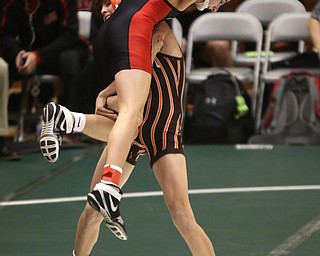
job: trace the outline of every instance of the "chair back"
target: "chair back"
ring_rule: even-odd
[[[89,39],[90,35],[91,23],[91,19],[92,13],[89,11],[78,11],[78,15],[79,25],[79,34],[84,37],[84,38]]]
[[[260,65],[260,56],[262,45],[263,29],[259,20],[251,14],[247,13],[222,12],[220,13],[207,13],[200,16],[195,20],[194,20],[189,29],[188,38],[188,43],[186,53],[186,69],[187,83],[185,87],[185,95],[187,95],[188,82],[198,83],[205,80],[210,75],[222,69],[220,68],[213,68],[193,69],[192,56],[194,42],[205,42],[211,40],[231,40],[255,43],[258,56],[255,60],[252,67],[248,68],[240,67],[229,68],[229,71],[240,80],[241,80],[241,76],[245,78],[241,81],[251,81],[253,85],[252,105],[253,113],[255,108],[257,91],[259,81]]]
[[[270,64],[269,61],[269,54],[271,47],[272,43],[284,41],[289,42],[302,42],[302,43],[310,41],[310,33],[307,24],[310,17],[310,13],[306,12],[307,13],[285,13],[279,16],[272,21],[269,26],[267,35],[265,41],[266,60],[263,66],[263,73],[267,72],[267,70]]]
[[[183,31],[182,26],[180,22],[177,18],[173,18],[171,21],[171,26],[172,30],[176,37],[178,43],[181,47],[183,35]]]
[[[262,29],[261,24],[257,18],[251,14],[245,13],[222,12],[220,13],[207,13],[202,15],[195,20],[191,25],[189,29],[188,38],[188,43],[186,55],[186,70],[187,74],[191,71],[193,43],[197,42],[203,42],[211,40],[232,40],[252,42],[256,42],[256,50],[260,51],[262,43]]]
[[[243,13],[249,13],[257,17],[265,30],[268,26],[275,18],[284,13],[306,13],[306,10],[303,4],[298,0],[246,0],[237,7],[236,12]],[[249,64],[253,62],[252,58],[244,57],[242,53],[238,53],[238,45],[236,41],[233,40],[231,50],[233,58],[236,62],[244,64]],[[274,62],[281,61],[293,57],[297,52],[289,52],[287,53],[279,53],[271,59]],[[298,51],[302,51],[301,50],[304,46],[303,44],[299,46]],[[262,57],[261,60],[263,62],[266,60]]]
[[[250,13],[257,17],[260,21],[264,27],[267,27],[270,22],[278,16],[284,13],[291,13],[298,12],[302,13],[307,11],[304,6],[299,0],[246,0],[237,7],[236,12],[241,12]]]

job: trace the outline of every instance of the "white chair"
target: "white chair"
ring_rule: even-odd
[[[264,90],[266,84],[271,84],[278,80],[282,76],[294,71],[304,71],[308,72],[312,74],[320,74],[320,68],[283,68],[271,69],[269,54],[272,43],[279,42],[287,41],[292,42],[297,42],[302,41],[306,42],[310,41],[310,36],[309,31],[307,26],[307,22],[310,17],[310,13],[286,13],[279,16],[272,21],[268,28],[268,33],[266,37],[265,44],[266,59],[262,67],[262,72],[260,76],[260,83],[258,95],[257,109],[256,120],[256,129],[258,130],[260,127],[261,118],[263,103]]]
[[[233,40],[251,42],[255,43],[257,51],[259,55],[254,64],[253,67],[238,67],[224,68],[234,75],[242,82],[250,82],[253,84],[252,105],[252,113],[254,116],[255,110],[259,75],[260,65],[260,54],[262,43],[263,30],[261,24],[257,18],[251,14],[245,13],[223,12],[219,13],[210,13],[204,14],[197,18],[190,26],[188,36],[188,44],[186,54],[186,70],[187,82],[185,88],[185,95],[187,95],[188,89],[188,84],[199,84],[205,80],[206,80],[209,75],[221,72],[221,68],[217,67],[201,68],[194,69],[192,61],[193,44],[197,42],[204,42],[210,40]],[[187,104],[184,101],[184,106]]]
[[[249,13],[255,16],[259,19],[265,29],[268,26],[275,18],[284,13],[305,13],[306,10],[303,4],[298,0],[246,0],[237,7],[236,12],[243,13]],[[233,58],[236,63],[242,64],[253,65],[255,56],[248,56],[247,52],[241,53],[238,52],[238,46],[237,42],[232,42],[232,54]],[[304,47],[303,43],[301,43],[296,51],[282,52],[278,52],[273,54],[273,56],[269,59],[272,63],[288,59],[298,54],[298,52],[301,53]],[[262,63],[265,59],[263,56],[260,60]]]
[[[88,11],[78,11],[78,15],[79,25],[79,34],[85,38],[85,39],[89,39],[90,35],[91,24],[91,20],[92,12]]]
[[[171,21],[171,26],[172,30],[176,37],[178,43],[181,47],[183,35],[183,31],[182,26],[180,22],[177,18],[173,18]]]

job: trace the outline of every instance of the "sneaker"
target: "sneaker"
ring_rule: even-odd
[[[74,125],[74,118],[70,111],[66,108],[60,105],[51,102],[45,105],[43,110],[42,123],[42,128],[40,137],[39,142],[41,152],[46,160],[53,163],[57,161],[59,157],[59,152],[62,141],[62,135],[72,133]]]
[[[123,219],[120,215],[120,211],[119,207],[122,194],[121,189],[114,185],[109,184],[105,184],[100,182],[94,187],[93,191],[88,194],[87,200],[91,207],[100,213],[103,217],[106,225],[114,235],[118,238],[122,240],[127,240],[128,236],[126,232]]]

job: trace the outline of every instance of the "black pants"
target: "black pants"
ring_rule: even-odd
[[[37,67],[36,73],[39,75],[44,74],[49,74],[56,75],[60,78],[62,85],[63,89],[63,93],[59,98],[59,103],[73,110],[78,108],[79,102],[79,87],[81,76],[82,71],[87,61],[88,55],[86,46],[80,44],[73,49],[66,50],[62,52],[58,55],[56,59],[49,63],[41,64]],[[10,69],[10,80],[12,81],[20,79],[24,77],[18,74],[14,65],[9,65]],[[41,86],[40,98],[46,99],[48,92],[49,88],[45,86]]]

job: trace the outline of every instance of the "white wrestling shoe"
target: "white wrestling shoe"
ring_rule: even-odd
[[[122,194],[121,189],[115,185],[107,184],[100,182],[94,187],[93,191],[88,194],[87,200],[91,207],[100,213],[103,217],[106,225],[114,235],[118,238],[122,240],[127,240],[128,236],[125,229],[124,222],[121,216],[119,207]]]
[[[74,118],[70,111],[66,108],[60,105],[51,102],[47,104],[43,107],[42,125],[42,129],[39,141],[40,148],[42,154],[46,160],[53,163],[57,161],[59,157],[59,152],[62,141],[62,135],[72,133],[74,126]]]

